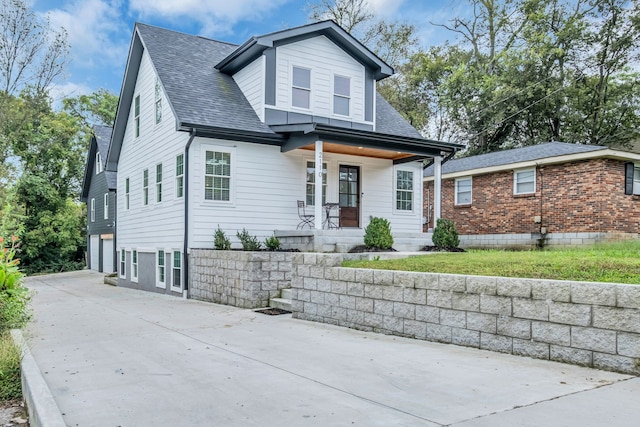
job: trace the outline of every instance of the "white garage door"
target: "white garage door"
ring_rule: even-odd
[[[99,235],[90,235],[90,263],[89,268],[92,270],[99,271],[99,259],[100,255],[99,250]]]
[[[113,255],[114,243],[113,239],[104,239],[103,242],[103,273],[114,273],[113,264]]]

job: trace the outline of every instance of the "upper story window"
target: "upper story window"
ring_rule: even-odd
[[[149,187],[148,189],[149,181],[149,172],[146,168],[143,172],[143,205],[148,205],[149,201]]]
[[[413,171],[401,170],[396,170],[396,210],[403,211],[413,211],[413,190],[414,186],[413,179]]]
[[[176,157],[176,173],[175,171],[176,179],[176,197],[179,198],[183,197],[184,193],[184,156],[185,155],[181,154]]]
[[[160,82],[158,78],[156,78],[155,87],[155,123],[158,124],[162,121],[162,90]]]
[[[140,133],[140,95],[135,96],[134,105],[134,118],[135,138],[139,137]]]
[[[102,172],[103,171],[103,167],[102,160],[100,154],[101,153],[96,153],[96,175]]]
[[[464,205],[472,203],[472,177],[467,177],[465,178],[459,178],[455,180],[455,205]]]
[[[158,164],[157,166],[156,164],[156,202],[158,203],[162,202],[162,181],[163,177],[162,172],[162,164]]]
[[[306,161],[306,204],[309,206],[315,206],[315,188],[316,176],[315,161]],[[323,205],[326,201],[327,177],[327,164],[323,162],[322,167],[322,199]]]
[[[104,212],[103,217],[104,219],[108,219],[109,217],[109,194],[107,193],[105,193],[103,198],[104,200],[104,204],[103,202],[104,208]]]
[[[91,222],[95,222],[95,198],[92,198],[90,202],[90,220]]]
[[[206,151],[205,176],[205,200],[226,201],[230,201],[231,189],[231,153],[226,152]]]
[[[338,115],[349,116],[350,114],[350,78],[337,75],[335,74],[334,79],[333,113]]]
[[[292,73],[293,74],[292,81],[292,106],[306,109],[310,109],[311,77],[311,70],[294,66]]]
[[[127,177],[125,180],[125,208],[127,211],[130,207],[130,179]]]
[[[535,193],[536,185],[535,181],[535,177],[536,173],[535,168],[526,169],[514,171],[514,194],[518,195],[521,194],[530,194]]]

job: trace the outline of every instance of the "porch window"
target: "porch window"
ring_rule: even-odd
[[[455,205],[466,205],[472,203],[472,177],[467,177],[465,178],[459,178],[455,180]]]
[[[514,195],[525,194],[530,194],[535,193],[536,184],[535,181],[535,168],[530,169],[526,169],[522,170],[514,171]]]
[[[162,249],[157,252],[157,282],[155,286],[165,288],[165,253]]]
[[[90,202],[90,220],[91,222],[95,222],[95,198],[92,198]]]
[[[120,269],[119,273],[121,278],[125,278],[126,276],[126,253],[124,248],[121,248],[120,253]]]
[[[206,151],[205,176],[205,200],[224,201],[230,201],[231,185],[231,153],[225,152]]]
[[[149,173],[147,168],[143,172],[143,205],[148,205],[149,201],[149,187],[148,189],[149,181]]]
[[[306,161],[306,204],[309,206],[315,206],[315,180],[316,176],[315,163],[314,161]],[[322,204],[326,203],[327,175],[327,164],[323,162],[322,167],[323,176],[322,181]]]
[[[104,204],[104,210],[103,217],[104,219],[108,219],[109,217],[109,195],[110,194],[106,193],[104,195],[104,201],[103,206]]]
[[[413,171],[397,170],[396,173],[396,210],[401,211],[413,211]]]
[[[172,288],[181,289],[181,266],[182,262],[181,257],[181,252],[175,251],[173,254],[172,282]]]
[[[336,75],[334,77],[334,87],[333,108],[334,114],[349,116],[350,112],[350,78]]]
[[[162,172],[162,164],[158,164],[157,166],[156,164],[156,202],[158,203],[162,202],[162,181],[163,177]]]
[[[162,118],[162,91],[160,82],[158,78],[156,78],[155,87],[155,123],[158,124],[161,122]]]
[[[128,210],[130,206],[130,179],[127,177],[125,180],[125,209]]]
[[[183,197],[184,191],[184,156],[185,155],[181,154],[176,157],[176,197],[179,198]]]
[[[310,97],[311,87],[310,83],[311,79],[311,70],[294,66],[292,70],[292,106],[306,109],[310,109]]]
[[[138,138],[140,135],[140,95],[135,96],[134,105],[134,126],[135,138]]]
[[[131,280],[133,281],[137,281],[138,279],[138,254],[136,249],[132,250],[131,267]]]

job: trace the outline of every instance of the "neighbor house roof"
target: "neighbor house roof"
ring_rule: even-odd
[[[95,170],[94,172],[96,154],[99,153],[102,159],[103,163],[106,163],[106,159],[112,134],[112,128],[108,126],[94,125],[89,149],[87,162],[85,166],[85,172],[81,196],[81,201],[86,201],[88,195],[91,182],[91,177],[95,175]],[[117,187],[117,174],[114,172],[105,170],[104,172],[107,184],[109,190],[115,190]]]

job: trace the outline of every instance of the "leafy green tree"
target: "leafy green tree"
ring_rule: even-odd
[[[113,126],[118,102],[118,96],[105,89],[99,89],[92,94],[63,99],[63,104],[64,110],[74,117],[80,120],[83,127],[90,128],[96,125]]]

